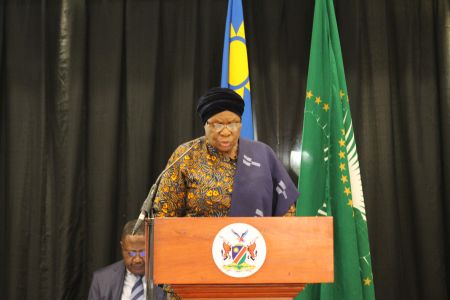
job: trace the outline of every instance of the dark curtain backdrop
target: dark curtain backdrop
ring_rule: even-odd
[[[125,222],[136,217],[149,188],[177,145],[202,134],[202,127],[195,113],[196,100],[207,88],[219,85],[227,1],[223,0],[186,1],[92,0],[87,1],[3,0],[0,4],[0,270],[1,299],[85,299],[93,270],[119,260],[119,232]],[[377,299],[449,299],[450,207],[450,16],[448,0],[412,0],[380,1],[336,0],[335,4],[365,193]],[[272,146],[296,182],[297,167],[290,160],[291,151],[299,149],[300,145],[314,1],[243,0],[244,6],[254,108],[258,139]]]

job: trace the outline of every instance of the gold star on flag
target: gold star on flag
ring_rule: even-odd
[[[345,170],[345,164],[343,163],[342,162],[339,166],[339,167],[341,171]]]
[[[312,91],[311,90],[306,93],[306,98],[310,99],[313,95]]]
[[[341,88],[340,93],[340,98],[342,98],[345,94]]]
[[[339,143],[341,147],[345,146],[345,141],[342,139],[340,139]]]
[[[341,180],[343,183],[348,182],[348,180],[347,176],[343,175],[342,174]]]
[[[367,278],[364,279],[363,282],[364,280],[364,285],[370,286],[371,282],[371,279],[367,277]]]
[[[345,153],[342,151],[340,151],[339,154],[339,156],[341,159],[345,157]]]
[[[320,97],[316,97],[315,103],[320,104],[321,102],[321,98]]]
[[[349,199],[348,203],[346,204],[352,207],[353,205],[352,199]]]
[[[344,192],[347,196],[350,194],[351,194],[350,188],[349,187],[345,187]]]
[[[324,110],[327,111],[329,110],[329,105],[325,103],[323,107]]]

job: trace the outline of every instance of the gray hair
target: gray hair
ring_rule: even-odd
[[[123,228],[121,238],[122,241],[127,235],[131,235],[133,234],[133,230],[135,225],[138,220],[139,219],[135,219],[135,220],[128,221]],[[138,228],[136,230],[135,235],[144,235],[145,233],[145,229],[144,222],[142,222]]]

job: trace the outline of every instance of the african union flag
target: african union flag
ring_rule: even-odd
[[[312,33],[302,136],[302,151],[299,182],[300,197],[297,202],[297,215],[306,216],[333,216],[334,224],[334,283],[308,285],[297,300],[374,300],[375,296],[367,222],[356,142],[351,115],[338,29],[335,14],[333,0],[316,0]]]
[[[243,10],[241,0],[229,0],[225,31],[222,68],[222,73],[221,86],[230,88],[237,92],[244,100],[245,104],[245,108],[242,119],[242,123],[241,136],[250,139],[254,139],[254,133],[252,113],[249,72],[246,44],[244,25]]]

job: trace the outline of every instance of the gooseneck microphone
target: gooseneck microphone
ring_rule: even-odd
[[[134,235],[137,230],[144,220],[146,216],[153,218],[153,204],[156,193],[160,182],[162,177],[167,171],[171,169],[171,167],[188,153],[194,147],[200,143],[205,137],[201,137],[196,139],[191,146],[176,159],[160,173],[155,182],[152,186],[150,190],[146,199],[145,199],[140,211],[141,212],[136,222],[131,235]]]
[[[153,271],[154,267],[153,262],[154,236],[154,221],[153,204],[156,192],[162,177],[172,166],[182,158],[205,138],[201,137],[193,141],[191,146],[163,170],[157,178],[155,182],[152,186],[147,197],[144,202],[141,208],[141,212],[137,221],[133,229],[132,235],[134,235],[137,229],[142,223],[146,215],[149,216],[150,219],[147,225],[148,235],[148,251],[146,254],[146,268],[145,272],[146,274],[147,288],[146,286],[147,294],[147,299],[156,300],[156,289],[154,284],[153,275]]]

